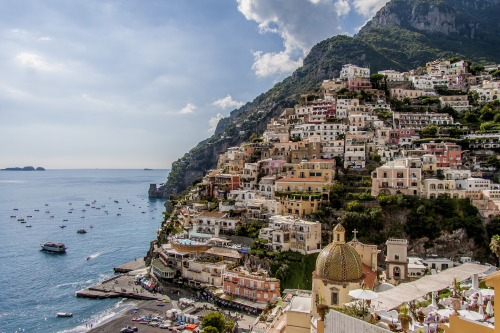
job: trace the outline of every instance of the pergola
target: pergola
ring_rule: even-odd
[[[439,291],[451,286],[455,278],[460,282],[464,281],[477,274],[481,274],[489,270],[492,267],[471,263],[466,263],[459,266],[447,269],[437,274],[431,275],[427,275],[415,281],[401,284],[392,289],[386,291],[380,292],[377,299],[372,301],[372,305],[375,310],[385,310],[389,311],[398,307],[404,303],[413,301],[430,293]]]

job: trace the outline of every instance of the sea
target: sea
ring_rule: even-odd
[[[117,316],[135,305],[134,301],[119,299],[96,300],[76,297],[75,292],[101,282],[114,276],[114,267],[144,256],[150,247],[150,242],[156,239],[156,230],[160,227],[165,200],[148,198],[149,183],[164,183],[170,170],[112,170],[108,169],[80,170],[24,171],[0,171],[0,333],[27,332],[84,332]],[[51,253],[41,250],[40,244],[48,241],[65,243],[67,249],[65,254]],[[74,317],[57,317],[58,312],[72,312]],[[87,234],[76,233],[79,228],[86,228]],[[24,219],[26,223],[17,220]]]

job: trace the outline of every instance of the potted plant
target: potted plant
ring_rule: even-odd
[[[400,307],[399,312],[398,319],[401,324],[401,327],[402,331],[407,332],[409,328],[409,326],[413,321],[412,317],[409,314],[409,309],[404,305]]]
[[[454,278],[452,286],[453,290],[453,295],[451,296],[450,297],[452,303],[451,305],[455,312],[456,314],[459,309],[460,309],[461,305],[461,301],[462,299],[460,295],[460,284],[456,278]]]
[[[421,323],[423,323],[425,319],[425,315],[420,309],[417,313],[417,320]]]

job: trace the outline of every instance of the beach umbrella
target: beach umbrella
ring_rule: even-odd
[[[491,301],[488,301],[486,308],[486,314],[490,316],[493,316],[494,315],[494,311]]]
[[[475,320],[475,321],[484,319],[484,316],[478,313],[478,312],[467,310],[458,310],[458,313],[463,317],[470,320]]]

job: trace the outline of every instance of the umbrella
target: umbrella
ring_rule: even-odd
[[[477,304],[482,305],[484,305],[484,298],[482,294],[483,293],[479,293],[478,299],[477,300]]]
[[[459,310],[458,313],[463,317],[470,320],[480,320],[484,319],[484,316],[477,312],[468,310]]]
[[[349,291],[348,295],[353,298],[357,299],[366,300],[370,300],[378,298],[378,293],[375,292],[370,290],[362,289],[357,289]]]
[[[494,311],[491,301],[488,301],[486,308],[486,314],[490,316],[493,316],[494,315]]]
[[[363,312],[364,310],[364,301],[366,300],[370,300],[378,298],[378,294],[377,293],[370,290],[362,289],[357,289],[349,291],[348,295],[356,299],[360,299],[363,300]]]
[[[478,313],[483,316],[484,319],[484,310],[482,306],[479,306],[479,310]]]

